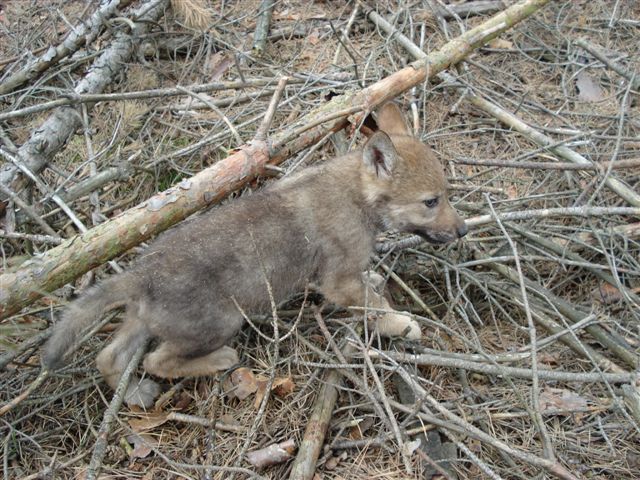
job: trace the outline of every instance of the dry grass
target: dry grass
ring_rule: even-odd
[[[332,96],[380,79],[411,61],[407,53],[362,16],[357,18],[336,65],[332,62],[338,43],[328,23],[341,30],[354,8],[349,2],[278,1],[271,30],[290,32],[268,42],[265,58],[254,62],[249,55],[258,1],[211,2],[212,21],[197,34],[182,29],[169,12],[147,37],[144,50],[110,90],[118,92],[245,78],[274,78],[271,86],[210,93],[215,101],[253,94],[252,100],[219,107],[245,142],[253,137],[270,96],[281,73],[304,81],[287,86],[271,130],[276,130]],[[457,74],[477,92],[593,161],[640,158],[640,116],[638,94],[619,76],[572,43],[581,36],[600,45],[629,70],[640,73],[637,45],[640,10],[633,2],[555,2],[487,48],[477,51]],[[408,365],[422,389],[451,411],[494,438],[532,455],[544,456],[539,427],[530,415],[532,394],[540,394],[544,431],[559,463],[579,478],[635,479],[640,468],[640,427],[622,398],[619,384],[540,381],[540,390],[532,393],[532,382],[441,367]],[[513,252],[496,223],[475,229],[464,242],[442,249],[426,245],[393,251],[383,259],[405,285],[388,280],[395,303],[422,316],[425,336],[421,346],[373,341],[382,350],[482,353],[488,363],[505,353],[522,354],[506,365],[531,368],[531,342],[525,309],[518,297],[519,283],[498,274],[492,263],[468,264],[484,255],[515,269]],[[451,183],[463,188],[454,192],[459,210],[469,217],[490,212],[489,203],[499,212],[571,206],[625,206],[624,201],[602,185],[602,174],[464,165],[453,160],[466,158],[553,161],[558,159],[465,100],[462,91],[438,82],[416,88],[399,99],[408,111],[412,102],[418,107],[420,136],[432,145],[445,164]],[[90,112],[91,143],[97,172],[132,158],[130,177],[101,187],[93,201],[87,195],[69,204],[87,226],[121,212],[226,156],[238,143],[218,114],[207,108],[189,106],[185,97],[99,103]],[[530,220],[504,225],[517,246],[523,275],[577,309],[637,359],[640,350],[639,305],[619,292],[640,289],[639,236],[610,234],[613,227],[639,221],[636,217],[610,216],[586,218],[572,217]],[[253,396],[241,401],[231,395],[225,383],[207,378],[164,383],[175,388],[158,411],[175,411],[236,426],[230,432],[172,420],[144,432],[144,445],[136,447],[129,421],[141,414],[123,408],[110,435],[101,478],[231,478],[225,469],[207,472],[207,467],[249,466],[238,458],[257,413]],[[112,394],[97,375],[92,359],[114,329],[110,325],[84,345],[69,366],[0,419],[3,478],[83,478],[103,415]],[[308,308],[294,335],[274,345],[247,327],[236,340],[245,365],[257,375],[291,377],[296,388],[288,397],[271,396],[256,433],[249,441],[251,450],[294,437],[299,442],[326,370],[317,363],[338,363]],[[419,478],[427,463],[419,453],[409,455],[414,474],[408,474],[387,418],[380,418],[370,399],[375,389],[369,369],[352,368],[368,390],[345,380],[342,385],[316,473],[322,479]],[[0,2],[0,58],[2,79],[25,63],[25,52],[58,43],[84,11],[85,1]],[[505,479],[546,478],[551,474],[502,452],[485,441],[455,433],[468,452],[459,449],[449,460],[449,473],[465,479],[495,475]],[[86,51],[51,68],[44,77],[1,99],[4,112],[39,104],[71,89],[90,64],[92,52],[110,44],[108,30]],[[380,13],[417,42],[424,27],[424,50],[431,51],[459,33],[457,21],[449,20],[445,34],[425,3],[377,2]],[[69,299],[69,287],[0,324],[0,350],[8,354],[38,334]],[[41,174],[51,189],[74,184],[90,176],[87,142],[80,131]],[[598,371],[593,359],[569,347],[537,325],[538,368],[580,372]],[[0,404],[4,404],[22,393],[40,372],[37,341],[0,372]],[[44,112],[1,123],[0,147],[19,146],[51,112]],[[70,220],[34,190],[22,194],[63,238],[77,233]],[[2,238],[2,270],[13,268],[50,245]],[[534,321],[543,316],[565,328],[573,322],[549,298],[527,290]],[[566,336],[632,372],[634,371],[582,325]],[[0,221],[3,230],[41,234],[39,228],[8,204]],[[398,400],[398,381],[392,361],[374,360],[387,398]],[[598,101],[585,101],[575,84],[582,71],[602,89]],[[344,311],[322,314],[338,343],[347,336]],[[430,426],[395,409],[397,423],[414,438],[416,426]],[[638,192],[640,167],[613,172]],[[298,298],[284,306],[279,318],[290,326],[302,301]],[[517,228],[555,242],[565,248],[560,254],[524,235]],[[260,472],[267,478],[288,478],[289,462]],[[318,162],[336,153],[331,141],[303,164]],[[406,293],[411,288],[435,314],[434,320]],[[182,155],[171,154],[208,137],[208,144]],[[616,275],[621,285],[610,286],[597,273]],[[304,158],[304,151],[282,166],[288,170]],[[481,16],[462,20],[467,28],[480,23]],[[269,320],[258,323],[263,333],[272,334]],[[112,273],[108,266],[96,270],[97,277]],[[341,445],[370,438],[370,445]],[[124,267],[134,252],[117,259]],[[187,23],[195,11],[178,14]],[[434,445],[426,446],[427,455],[435,455]],[[251,190],[271,180],[255,181]],[[361,350],[352,361],[361,364]]]

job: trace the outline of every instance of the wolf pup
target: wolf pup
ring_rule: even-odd
[[[343,306],[367,306],[388,311],[377,316],[376,326],[381,335],[420,339],[420,326],[407,315],[393,311],[384,297],[362,279],[374,248],[375,235],[389,228],[418,234],[431,243],[446,243],[466,235],[467,227],[448,201],[445,177],[441,166],[427,146],[411,136],[398,107],[389,102],[378,113],[379,130],[370,137],[362,149],[308,169],[259,191],[194,217],[159,236],[128,272],[111,277],[89,290],[67,308],[44,349],[43,364],[51,370],[61,366],[63,357],[81,331],[105,311],[120,306],[126,307],[125,320],[109,345],[97,356],[97,366],[108,384],[114,389],[135,351],[151,338],[157,340],[157,347],[145,356],[143,366],[147,373],[164,378],[209,375],[228,368],[239,361],[235,350],[225,345],[244,324],[240,308],[247,314],[270,311],[268,284],[277,303],[311,283],[331,302]],[[125,397],[128,404],[149,407],[159,392],[159,384],[148,378],[133,378]]]

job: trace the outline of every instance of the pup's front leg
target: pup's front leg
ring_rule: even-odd
[[[330,302],[345,306],[365,306],[365,300],[368,307],[373,309],[389,311],[388,313],[378,312],[376,316],[376,325],[380,334],[386,337],[403,336],[410,340],[418,340],[422,337],[419,325],[411,319],[409,313],[396,312],[379,291],[383,288],[384,280],[381,276],[373,272],[365,272],[362,277],[347,275],[340,275],[325,279],[321,285],[321,291]]]
[[[380,311],[377,315],[377,326],[379,331],[382,336],[391,337],[403,336],[410,340],[419,340],[421,337],[421,331],[417,322],[411,319],[409,312],[396,311],[388,302],[384,295],[384,288],[385,280],[383,276],[373,271],[367,271],[362,273],[363,283],[368,286],[370,299],[372,295],[377,296],[375,300],[380,305],[375,307],[384,310],[392,310],[392,312],[384,313]],[[369,306],[373,306],[370,300]]]

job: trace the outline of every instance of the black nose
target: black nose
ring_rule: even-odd
[[[457,233],[459,238],[461,238],[465,236],[467,234],[468,230],[467,224],[463,222],[462,225],[457,228]]]

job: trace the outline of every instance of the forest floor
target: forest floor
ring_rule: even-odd
[[[629,1],[554,1],[447,71],[454,79],[428,81],[397,97],[416,135],[430,146],[446,168],[453,204],[472,226],[465,239],[440,248],[391,232],[380,236],[376,264],[398,309],[411,311],[423,328],[423,341],[416,343],[352,336],[362,318],[324,305],[315,293],[304,303],[302,293],[277,311],[284,329],[296,328],[286,339],[273,341],[273,317],[258,319],[234,340],[244,367],[222,377],[163,381],[164,394],[149,413],[122,406],[105,434],[99,433],[113,394],[95,369],[95,356],[118,326],[119,314],[84,342],[65,368],[40,380],[40,347],[53,320],[77,292],[131,263],[143,245],[96,269],[0,323],[0,453],[2,478],[85,478],[95,473],[90,460],[107,440],[98,478],[289,478],[292,460],[260,469],[247,462],[246,453],[289,440],[299,447],[316,401],[334,385],[338,393],[313,479],[552,478],[559,467],[579,479],[637,479],[640,471],[640,389],[629,373],[638,372],[640,353],[640,222],[640,82],[640,4]],[[150,22],[137,48],[105,92],[118,93],[236,80],[246,82],[243,87],[200,93],[205,102],[184,93],[77,105],[82,125],[38,173],[43,189],[16,182],[10,185],[33,210],[31,215],[13,201],[0,203],[1,271],[16,272],[29,260],[79,233],[79,222],[90,229],[212,165],[253,138],[281,76],[290,77],[268,134],[275,133],[335,96],[370,85],[414,61],[399,41],[375,25],[353,1],[277,1],[263,54],[252,49],[260,1],[213,1],[204,28],[187,28],[185,14],[168,9],[158,21]],[[15,154],[56,110],[26,111],[8,119],[2,115],[63,98],[71,92],[97,58],[131,22],[129,13],[143,3],[135,1],[107,23],[91,43],[0,97],[0,150]],[[34,57],[57,45],[98,7],[97,1],[0,1],[0,87]],[[452,15],[450,11],[476,2],[430,0],[369,2],[393,27],[429,53],[504,8]],[[232,196],[244,195],[295,170],[324,161],[362,143],[364,136],[352,126],[296,154]],[[543,147],[473,98],[478,97],[500,107],[551,140]],[[101,172],[115,172],[108,181],[78,196],[63,196]],[[580,39],[595,45],[627,73],[622,76],[581,46]],[[51,200],[53,191],[65,198],[71,216]],[[350,355],[344,365],[332,347],[344,348],[348,341]]]

